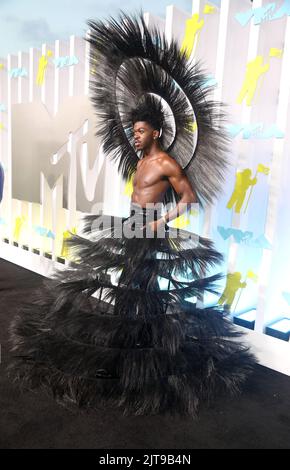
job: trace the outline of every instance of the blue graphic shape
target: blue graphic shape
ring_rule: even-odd
[[[290,305],[290,292],[283,292],[282,295],[288,304]]]
[[[242,25],[240,26],[245,26],[249,21],[253,15],[253,11],[251,9],[244,12],[238,13],[235,15],[235,19]]]
[[[254,24],[257,25],[261,23],[262,22],[268,21],[272,19],[273,11],[274,11],[276,7],[276,3],[274,2],[272,3],[268,3],[270,4],[255,9],[253,10],[254,18]]]
[[[75,56],[62,56],[64,57],[60,57],[53,59],[53,61],[57,68],[62,68],[68,66],[75,65],[79,63],[79,59]]]
[[[243,130],[244,126],[242,125],[227,125],[226,127],[228,132],[232,138],[237,137],[239,133]]]
[[[47,233],[47,237],[53,239],[55,239],[55,235],[49,230]]]
[[[273,17],[272,13],[275,9],[276,7],[276,3],[269,3],[268,5],[253,9],[250,9],[245,12],[236,13],[235,18],[243,27],[247,25],[247,24],[253,16],[254,17],[253,21],[255,25],[259,24],[263,21],[265,21],[273,19]]]
[[[254,240],[254,245],[264,249],[272,250],[272,246],[268,240],[266,238],[264,234],[263,234],[258,237],[258,238]]]
[[[259,130],[262,131],[263,127],[263,123],[261,122],[259,123],[251,124],[244,127],[243,134],[243,138],[246,140],[252,137],[257,135]]]
[[[25,77],[29,76],[28,75],[27,70],[24,68],[14,68],[10,70],[9,73],[12,78]]]
[[[253,236],[253,232],[247,231],[243,231],[238,229],[230,228],[226,228],[222,226],[217,226],[217,229],[220,234],[224,240],[228,239],[231,236],[235,237],[234,238],[236,243],[240,243],[248,240],[252,238]]]
[[[290,14],[290,0],[285,0],[283,4],[275,13],[272,17],[271,19],[273,20],[282,18],[285,15],[289,16]]]
[[[285,137],[285,133],[283,132],[274,124],[268,128],[259,136],[258,137],[262,139],[267,139],[275,137],[276,138],[280,138],[280,139]]]

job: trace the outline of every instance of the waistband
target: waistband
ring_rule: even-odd
[[[146,208],[136,203],[132,202],[130,204],[130,214],[135,213],[136,215],[141,214],[156,215],[161,218],[162,209],[163,205],[162,203],[150,203],[146,204]]]

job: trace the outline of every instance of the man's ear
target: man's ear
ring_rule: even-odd
[[[154,130],[153,133],[153,138],[156,140],[159,136],[159,131],[158,130]]]

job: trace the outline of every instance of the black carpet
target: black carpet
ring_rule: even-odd
[[[140,416],[124,417],[121,412],[114,410],[86,412],[61,406],[43,392],[22,391],[19,386],[8,379],[6,369],[9,362],[8,337],[8,326],[16,311],[36,286],[40,285],[42,277],[20,267],[0,259],[0,331],[1,353],[0,384],[0,449],[7,449],[290,449],[290,377],[257,365],[255,373],[245,386],[243,394],[239,397],[220,400],[209,408],[201,410],[198,420],[163,416]]]

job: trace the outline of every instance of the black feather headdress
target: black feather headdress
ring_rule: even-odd
[[[226,115],[223,109],[225,104],[208,98],[213,88],[206,86],[207,75],[202,69],[199,62],[194,65],[189,62],[185,52],[181,52],[178,43],[174,40],[169,44],[164,35],[155,28],[147,28],[142,13],[137,17],[128,15],[122,12],[118,20],[111,18],[107,22],[88,20],[89,34],[87,40],[90,44],[90,62],[94,72],[90,80],[91,99],[99,119],[97,134],[103,138],[104,150],[112,159],[118,162],[118,169],[123,177],[127,179],[135,172],[139,157],[133,146],[132,112],[141,102],[150,96],[152,105],[158,107],[162,101],[164,118],[160,140],[162,148],[181,165],[197,194],[200,204],[211,203],[220,194],[225,176],[229,138],[224,126]],[[165,196],[165,203],[174,200],[177,196],[170,187]]]

